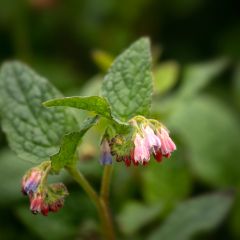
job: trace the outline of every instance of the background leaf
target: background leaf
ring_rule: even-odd
[[[47,80],[39,76],[27,66],[18,62],[11,62],[3,65],[0,74],[0,98],[2,121],[2,127],[7,136],[11,148],[22,158],[31,161],[41,161],[47,159],[51,155],[57,152],[60,139],[75,123],[67,114],[63,109],[47,109],[42,106],[42,102],[61,95]]]
[[[152,221],[158,216],[161,211],[161,204],[159,204],[145,205],[138,202],[130,202],[126,203],[123,209],[117,218],[117,221],[122,232],[128,235],[131,235],[135,233],[142,227],[146,225]]]
[[[148,38],[141,38],[141,39],[132,44],[129,48],[122,53],[113,63],[106,76],[104,79],[102,87],[102,93],[104,97],[106,97],[109,103],[114,117],[123,121],[127,121],[132,117],[139,114],[142,115],[147,114],[149,110],[151,102],[152,88],[151,63],[150,44]]]
[[[194,199],[185,202],[179,205],[170,215],[166,220],[162,226],[157,229],[149,236],[148,240],[157,240],[161,239],[168,240],[188,240],[192,239],[192,236],[198,233],[205,232],[210,230],[214,228],[221,222],[228,212],[232,204],[233,199],[231,195],[224,193],[218,193],[220,194],[215,194],[198,197]]]
[[[184,158],[180,158],[180,156],[185,156],[182,153],[181,148],[178,144],[178,154],[174,153],[171,157],[171,159],[166,159],[160,164],[154,161],[142,172],[142,192],[145,200],[150,204],[161,203],[163,210],[163,212],[167,212],[173,208],[178,202],[186,197],[190,194],[192,187],[192,178],[191,173],[188,168],[185,160],[184,162]]]
[[[202,63],[193,64],[186,66],[184,70],[183,71],[183,81],[179,94],[184,97],[190,97],[192,96],[201,90],[205,87],[224,70],[225,70],[229,63],[230,62],[225,59],[222,59],[218,60]]]
[[[240,182],[240,177],[239,173],[240,169],[240,163],[238,157],[240,154],[240,144],[238,140],[240,135],[240,131],[239,122],[234,113],[226,106],[219,101],[213,98],[205,96],[201,96],[191,100],[177,104],[169,118],[168,125],[173,131],[178,133],[181,140],[184,144],[188,155],[189,164],[196,175],[206,182],[216,186],[224,186],[229,185],[234,186],[238,186]]]
[[[174,61],[168,61],[170,62],[165,62],[160,64],[155,68],[153,73],[154,75],[154,87],[155,93],[160,94],[162,94],[166,92],[172,88],[175,84],[177,80],[179,72],[179,65]]]

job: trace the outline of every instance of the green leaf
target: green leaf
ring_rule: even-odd
[[[146,38],[142,38],[134,43],[118,57],[116,58],[104,79],[102,87],[102,92],[103,96],[107,98],[111,108],[112,114],[115,118],[123,121],[127,121],[132,117],[139,114],[142,115],[148,114],[151,102],[152,88],[151,60],[150,45],[149,40]]]
[[[188,168],[187,164],[184,158],[184,154],[179,144],[177,144],[178,148],[177,152],[173,153],[170,159],[164,159],[162,163],[160,164],[154,161],[148,166],[142,174],[143,181],[142,182],[142,192],[145,200],[150,204],[157,203],[161,203],[163,209],[163,213],[165,213],[172,209],[178,202],[186,197],[190,194],[192,187],[192,180],[191,173]]]
[[[157,94],[162,94],[166,92],[172,88],[175,84],[177,80],[179,72],[179,66],[176,62],[172,61],[170,61],[158,65],[155,69],[154,72],[154,83],[155,88],[154,89]]]
[[[82,96],[77,96],[75,97],[69,97],[54,99],[44,102],[43,105],[47,107],[64,106],[76,108],[93,112],[109,119],[112,119],[111,115],[111,111],[108,102],[103,97],[95,96],[89,96],[80,97]]]
[[[52,171],[56,173],[58,173],[61,169],[65,167],[74,165],[76,162],[76,151],[79,144],[79,143],[84,135],[91,127],[95,125],[98,119],[97,115],[96,117],[87,119],[83,124],[82,129],[78,132],[73,132],[69,134],[64,136],[61,145],[60,151],[56,154],[52,156],[51,155],[52,167]]]
[[[240,162],[237,156],[240,156],[240,142],[238,141],[240,134],[239,118],[235,113],[221,102],[213,98],[206,96],[202,96],[177,105],[169,119],[168,125],[170,129],[179,134],[179,138],[186,147],[186,155],[191,168],[195,174],[197,176],[206,182],[216,186],[238,186],[240,183],[240,177],[239,172],[240,166]]]
[[[39,76],[27,66],[18,62],[10,62],[3,65],[0,74],[0,98],[2,121],[2,127],[7,136],[11,148],[22,158],[31,161],[40,161],[48,159],[50,155],[55,154],[58,150],[61,137],[72,128],[75,123],[71,117],[61,109],[47,109],[42,106],[42,102],[52,98],[61,96],[61,94],[45,79]]]
[[[194,95],[205,87],[224,70],[225,70],[228,65],[229,61],[225,59],[219,59],[221,60],[217,60],[209,62],[203,63],[193,64],[186,66],[184,70],[183,71],[183,82],[181,86],[180,92],[179,92],[181,96],[185,97],[189,97],[194,96]]]
[[[126,234],[127,235],[131,235],[135,233],[144,226],[146,225],[155,219],[159,214],[161,210],[161,205],[159,204],[155,204],[150,206],[144,205],[138,202],[130,202],[125,204],[125,206],[117,218],[117,221],[122,232]]]
[[[148,240],[157,240],[161,239],[168,240],[190,240],[194,235],[214,229],[221,222],[228,212],[232,204],[233,199],[231,195],[224,193],[215,194],[202,196],[185,202],[179,205],[170,215],[166,220],[163,225],[158,228],[149,236]]]

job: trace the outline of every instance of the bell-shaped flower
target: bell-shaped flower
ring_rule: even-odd
[[[168,158],[170,157],[172,152],[176,150],[176,146],[175,144],[170,137],[169,134],[168,130],[164,127],[161,127],[158,131],[158,137],[160,138],[161,142],[161,151],[162,155]]]

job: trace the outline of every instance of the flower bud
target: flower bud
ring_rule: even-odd
[[[26,195],[36,192],[37,189],[39,184],[40,184],[43,174],[43,171],[37,168],[33,168],[25,174],[22,180],[22,193]]]
[[[112,164],[112,159],[111,150],[108,142],[106,138],[104,138],[101,145],[101,153],[100,164],[103,165],[107,165]]]
[[[44,204],[44,200],[42,195],[40,193],[36,193],[32,195],[30,195],[30,209],[33,214],[36,214],[41,213],[43,204]]]
[[[168,130],[164,127],[161,127],[158,131],[158,136],[161,141],[161,149],[162,155],[168,158],[170,157],[172,152],[176,150],[176,146],[170,137],[169,134]]]

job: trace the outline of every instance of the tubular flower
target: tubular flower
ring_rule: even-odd
[[[142,137],[137,133],[135,138],[134,141],[135,148],[134,149],[134,160],[139,163],[142,164],[146,164],[150,159],[150,147],[149,147],[147,139]]]
[[[103,165],[107,165],[112,164],[112,159],[111,150],[108,142],[106,138],[104,138],[101,145],[101,153],[100,164]]]
[[[36,192],[37,189],[39,184],[40,184],[43,174],[43,171],[37,168],[33,168],[23,177],[22,182],[22,193],[26,195]]]
[[[44,215],[47,215],[48,211],[48,206],[47,206],[44,201],[44,197],[43,195],[39,193],[34,193],[36,194],[30,195],[30,209],[33,214],[44,213]]]
[[[158,131],[157,135],[161,141],[161,151],[162,155],[168,158],[170,157],[172,152],[176,150],[176,146],[174,142],[172,140],[169,135],[169,131],[164,127],[161,127]]]
[[[169,131],[159,122],[155,120],[151,119],[147,119],[141,116],[137,116],[129,121],[129,122],[132,127],[132,131],[130,131],[128,135],[124,135],[121,137],[117,136],[111,145],[113,155],[115,155],[117,161],[125,161],[126,166],[130,166],[132,162],[134,166],[142,165],[147,165],[150,160],[152,154],[157,162],[161,162],[163,157],[169,158],[174,150],[176,150],[176,146],[172,140],[169,135]]]

